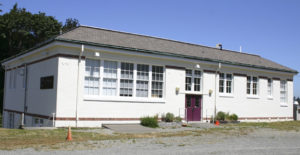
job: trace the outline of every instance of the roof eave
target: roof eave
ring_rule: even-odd
[[[270,70],[274,71],[278,71],[287,73],[298,74],[298,71],[294,70],[288,70],[273,68],[261,66],[246,64],[233,62],[220,60],[207,58],[198,57],[194,56],[190,56],[179,54],[170,53],[166,52],[156,51],[140,49],[133,48],[127,47],[119,46],[104,44],[97,43],[91,42],[82,41],[69,39],[61,38],[56,38],[53,40],[59,41],[73,43],[85,44],[90,45],[103,47],[107,47],[111,48],[127,50],[134,51],[142,52],[147,53],[158,54],[168,56],[182,57],[183,58],[193,59],[205,61],[220,63],[232,65],[247,67]]]

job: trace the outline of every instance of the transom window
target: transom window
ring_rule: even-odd
[[[258,79],[257,77],[247,76],[247,94],[252,95],[258,95]]]
[[[268,79],[268,95],[269,97],[273,96],[273,83],[272,79]]]
[[[280,102],[283,103],[287,103],[287,85],[286,81],[282,80],[280,82]]]
[[[162,98],[163,96],[163,83],[164,79],[163,75],[164,71],[163,72],[163,67],[159,66],[152,66],[152,90],[151,88],[152,93],[152,97],[157,98]]]
[[[197,70],[186,70],[185,90],[188,91],[201,91],[201,75],[202,77],[201,71]]]
[[[220,73],[219,76],[219,92],[222,93],[232,93],[232,87],[233,83],[232,81],[233,77],[232,79],[232,74]]]

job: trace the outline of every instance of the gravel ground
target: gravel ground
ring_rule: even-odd
[[[125,140],[120,140],[114,141],[110,140],[104,141],[92,141],[81,143],[76,143],[66,146],[64,151],[60,150],[52,151],[54,150],[46,150],[42,148],[39,150],[27,149],[8,151],[0,151],[0,154],[16,154],[27,155],[43,154],[47,155],[58,154],[70,154],[74,155],[85,154],[127,154],[129,155],[140,154],[146,155],[161,154],[229,154],[245,155],[252,154],[250,155],[264,154],[269,155],[277,154],[281,155],[286,154],[300,154],[300,132],[288,131],[280,131],[268,129],[256,129],[250,133],[238,135],[224,134],[220,133],[216,135],[209,134],[191,137],[192,136],[180,137],[156,138]]]

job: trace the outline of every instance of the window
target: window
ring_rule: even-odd
[[[194,73],[194,91],[200,91],[201,89],[201,71],[195,70]]]
[[[137,73],[136,90],[136,96],[139,97],[148,97],[148,91],[149,75],[149,65],[147,65],[137,64]]]
[[[100,62],[101,61],[97,60],[86,59],[85,68],[85,77],[84,90],[86,95],[99,95],[99,88],[100,70]]]
[[[186,83],[185,90],[188,91],[201,91],[201,71],[195,70],[186,70]]]
[[[152,91],[151,89],[152,93],[152,97],[157,98],[162,98],[163,96],[163,83],[164,79],[163,75],[164,71],[163,72],[163,67],[159,66],[152,66]]]
[[[117,62],[113,61],[104,61],[104,65],[103,82],[103,95],[106,96],[116,96],[117,92],[117,71],[118,65],[117,67]]]
[[[247,94],[252,95],[258,95],[258,78],[256,77],[247,76]]]
[[[54,86],[53,82],[54,84],[54,76],[49,76],[45,77],[41,77],[40,80],[40,89],[53,89],[53,84]]]
[[[120,89],[120,96],[132,96],[133,94],[133,66],[135,66],[131,63],[121,63],[121,72]]]
[[[281,82],[280,80],[280,102],[283,103],[287,103],[287,86],[286,81],[282,80]]]
[[[270,98],[273,94],[273,89],[272,91],[273,87],[273,83],[272,79],[268,79],[268,95]]]
[[[192,87],[191,89],[192,85],[192,70],[186,70],[186,84],[185,88],[187,91],[191,91]]]
[[[228,94],[232,93],[232,74],[220,73],[219,76],[219,92],[222,93],[228,93]]]

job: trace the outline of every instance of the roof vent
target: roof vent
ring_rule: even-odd
[[[222,50],[222,43],[221,45],[220,43],[216,45],[216,49],[217,48],[221,50]]]

